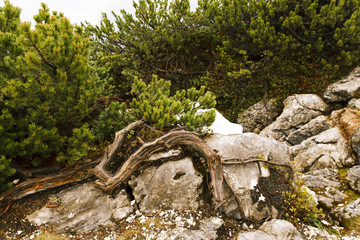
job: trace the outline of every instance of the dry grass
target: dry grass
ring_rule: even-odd
[[[360,126],[360,115],[359,117],[360,112],[357,110],[347,108],[342,112],[340,116],[339,123],[340,129],[342,129],[346,138],[349,139],[353,138],[352,137],[359,128]]]
[[[69,239],[60,235],[58,235],[47,233],[43,233],[38,236],[34,238],[36,239],[34,240],[67,240]]]

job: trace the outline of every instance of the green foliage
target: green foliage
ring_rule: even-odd
[[[290,0],[279,1],[257,0],[199,0],[196,12],[190,11],[188,0],[175,0],[171,1],[159,0],[141,0],[134,4],[135,16],[121,10],[120,15],[113,14],[117,20],[113,23],[104,15],[100,26],[88,26],[88,33],[96,42],[96,49],[102,54],[101,60],[110,65],[116,87],[121,94],[129,94],[131,84],[126,76],[137,76],[149,82],[153,73],[172,82],[172,92],[185,88],[205,86],[216,95],[219,109],[226,110],[234,120],[241,110],[264,98],[275,98],[280,102],[288,95],[305,92],[320,92],[322,87],[345,74],[359,62],[360,56],[360,13],[358,0],[327,1],[309,0],[302,1]]]
[[[116,20],[113,24],[104,13],[100,26],[87,25],[88,35],[96,41],[95,47],[102,55],[101,59],[105,63],[110,64],[111,69],[110,73],[118,93],[122,98],[130,96],[132,82],[130,80],[134,75],[149,83],[153,74],[162,78],[171,80],[173,90],[193,87],[193,79],[198,78],[213,64],[212,51],[213,46],[211,28],[207,27],[203,21],[210,21],[199,13],[190,12],[189,0],[174,1],[154,0],[141,0],[134,2],[135,16],[122,10],[119,15],[113,13]],[[200,87],[201,83],[195,86]]]
[[[11,159],[6,159],[5,156],[1,155],[0,156],[0,192],[4,191],[11,187],[13,185],[10,183],[6,183],[7,178],[15,174],[15,169],[11,168],[10,163],[11,165]]]
[[[55,159],[69,163],[73,163],[86,155],[94,141],[94,137],[87,123],[90,119],[93,101],[104,93],[106,78],[100,79],[97,74],[98,70],[91,66],[89,55],[90,39],[85,36],[83,31],[80,27],[72,25],[67,18],[60,13],[55,12],[51,14],[45,3],[34,18],[37,24],[31,29],[30,24],[21,22],[19,18],[20,10],[5,0],[5,6],[0,9],[0,50],[0,110],[0,154],[4,163],[10,163],[11,159],[23,165],[29,165],[38,166],[45,163],[49,164]],[[0,170],[2,175],[9,176],[13,173],[8,164],[4,164],[6,170]]]
[[[218,66],[223,78],[227,75],[228,84],[221,85],[226,88],[245,89],[242,91],[230,92],[226,99],[219,99],[227,105],[238,95],[242,96],[238,100],[247,105],[254,102],[252,98],[258,100],[264,96],[270,95],[280,100],[291,94],[304,92],[304,87],[310,92],[319,92],[319,86],[325,86],[321,82],[333,81],[359,62],[360,24],[359,1],[348,0],[342,1],[319,1],[315,0],[297,1],[293,0],[279,1],[255,0],[250,1],[244,0],[223,0],[221,1],[206,1],[210,4],[217,4],[218,8],[212,8],[212,15],[216,15],[214,26],[221,41],[217,46]],[[318,72],[319,74],[311,75],[310,72]],[[332,74],[331,79],[326,74]],[[310,86],[310,82],[314,83]]]
[[[94,132],[97,141],[101,143],[106,140],[109,140],[114,137],[114,132],[118,131],[127,126],[127,125],[135,120],[135,117],[128,112],[126,104],[117,102],[111,102],[109,106],[105,110],[100,113],[99,118],[94,124],[93,132]]]
[[[198,90],[192,88],[187,90],[177,91],[174,96],[170,96],[170,91],[171,83],[162,79],[158,80],[157,76],[154,75],[152,80],[148,85],[141,80],[136,78],[132,87],[132,92],[137,96],[133,100],[130,105],[134,112],[136,118],[141,119],[150,124],[155,125],[159,130],[175,124],[187,127],[190,131],[202,131],[204,126],[209,126],[215,121],[215,110],[201,111],[215,107],[216,103],[215,97],[209,92],[205,92],[205,88],[203,87]]]
[[[289,191],[285,192],[284,195],[285,199],[283,209],[285,213],[285,219],[297,225],[299,223],[303,223],[310,224],[322,228],[321,220],[325,218],[325,216],[322,209],[317,208],[317,204],[313,199],[310,193],[306,192],[305,186],[303,182],[298,180],[291,184]]]

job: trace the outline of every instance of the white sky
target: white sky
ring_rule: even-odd
[[[71,23],[78,23],[87,21],[94,25],[98,25],[101,19],[101,13],[104,12],[111,16],[111,11],[114,11],[117,15],[121,9],[125,9],[128,13],[134,13],[133,2],[132,0],[9,0],[13,5],[22,8],[21,17],[22,21],[30,21],[34,24],[33,16],[37,14],[38,10],[41,6],[41,2],[45,2],[51,10],[49,11],[54,11],[63,12],[65,16],[69,18]],[[197,5],[197,0],[190,0],[191,8],[195,9]],[[4,6],[3,0],[0,0],[0,6]]]

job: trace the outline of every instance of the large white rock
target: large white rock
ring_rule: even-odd
[[[264,223],[259,229],[259,230],[248,232],[242,232],[238,234],[237,239],[238,240],[302,240],[304,239],[299,232],[294,226],[294,225],[289,222],[282,220],[274,219],[272,220]]]
[[[350,186],[353,190],[358,192],[359,194],[360,192],[360,165],[358,165],[351,168],[347,171],[346,179],[348,182]]]
[[[299,232],[295,227],[294,225],[287,221],[283,220],[274,219],[272,220],[264,223],[259,229],[267,233],[267,234],[275,236],[277,239],[288,240],[303,240],[303,238]]]
[[[133,210],[125,190],[122,190],[116,198],[112,198],[111,196],[96,188],[93,182],[80,185],[64,190],[58,194],[51,196],[50,201],[61,203],[57,208],[47,208],[46,206],[30,215],[26,218],[33,224],[38,225],[49,223],[53,223],[57,229],[72,229],[73,231],[86,232],[93,230],[101,226],[114,226],[112,219],[119,220],[128,216]]]
[[[223,165],[224,176],[242,203],[242,209],[245,218],[257,221],[261,221],[277,212],[273,207],[269,205],[264,195],[260,192],[258,187],[259,183],[259,179],[271,178],[269,169],[265,163],[259,163],[261,172],[256,162],[251,163],[230,165]],[[220,155],[223,160],[230,159],[238,159],[243,160],[256,159],[260,158],[266,160],[278,163],[290,164],[288,151],[288,146],[284,143],[277,142],[276,140],[263,137],[253,133],[243,133],[245,134],[227,135],[215,134],[205,139],[206,143]],[[225,185],[225,200],[222,206],[223,210],[228,216],[240,219],[242,218],[241,213],[236,201]],[[273,189],[271,191],[277,191]]]
[[[245,232],[243,232],[239,233],[236,239],[239,240],[280,240],[274,236],[268,234],[262,231],[258,230],[257,231]]]
[[[187,158],[177,161],[167,162],[158,167],[150,167],[146,169],[137,177],[129,181],[129,185],[133,188],[133,194],[138,205],[139,203],[140,211],[146,213],[151,213],[160,209],[189,210],[196,210],[199,206],[199,195],[202,191],[202,176],[194,168],[191,158]]]
[[[271,124],[262,131],[260,135],[268,137],[273,138],[280,141],[286,141],[287,137],[294,133],[304,125],[308,123],[313,119],[323,114],[327,109],[327,104],[318,96],[314,94],[301,94],[299,95],[294,95],[287,98],[284,102],[284,108],[282,114]]]
[[[332,214],[336,216],[341,222],[343,226],[349,230],[353,230],[357,232],[360,232],[360,198],[358,198],[358,199],[345,205],[341,204],[338,205],[338,207],[332,210]]]

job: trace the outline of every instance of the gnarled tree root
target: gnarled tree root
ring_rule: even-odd
[[[210,174],[211,182],[211,186],[215,201],[215,206],[218,207],[223,203],[223,171],[220,156],[213,151],[205,142],[194,133],[186,131],[173,131],[175,132],[170,132],[162,136],[151,142],[145,143],[129,157],[119,169],[112,175],[105,170],[104,166],[112,162],[108,159],[114,159],[114,155],[109,155],[108,158],[103,158],[102,162],[95,168],[94,174],[105,182],[97,182],[98,187],[107,192],[111,192],[120,184],[127,181],[134,171],[140,168],[141,163],[146,162],[152,154],[166,151],[173,148],[180,147],[183,149],[188,149],[197,153],[205,159]],[[111,147],[117,148],[116,144]],[[125,138],[125,134],[121,136]],[[110,151],[114,153],[117,151]]]

